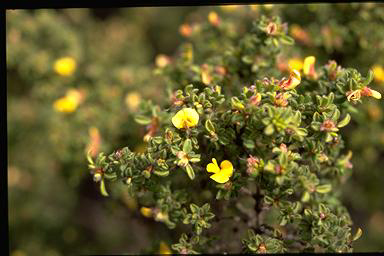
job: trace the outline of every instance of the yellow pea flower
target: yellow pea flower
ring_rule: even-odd
[[[165,242],[161,241],[160,244],[158,253],[161,254],[172,254],[172,252],[169,247]]]
[[[214,174],[210,176],[210,178],[219,183],[226,183],[232,175],[233,173],[233,166],[231,162],[227,160],[222,161],[219,167],[215,158],[212,158],[212,163],[209,163],[206,168],[208,172],[213,172]]]
[[[298,85],[299,85],[301,81],[301,77],[300,72],[294,69],[290,72],[290,77],[287,79],[282,80],[280,83],[280,87],[284,90],[289,90],[293,89]]]
[[[303,72],[306,75],[310,77],[315,79],[317,76],[314,66],[316,60],[314,56],[309,56],[304,59]]]
[[[163,68],[169,64],[170,64],[170,59],[167,55],[163,54],[160,54],[156,56],[155,62],[157,67],[162,68]]]
[[[372,97],[377,99],[381,99],[381,93],[370,88],[366,86],[361,89],[361,95],[363,96],[367,96]]]
[[[382,66],[378,65],[374,65],[372,68],[372,70],[374,74],[374,79],[379,82],[384,82],[384,68]]]
[[[209,21],[212,25],[217,26],[220,24],[220,19],[217,13],[213,11],[211,11],[208,15],[208,19]]]
[[[68,89],[66,96],[60,98],[54,102],[53,106],[56,111],[60,112],[69,113],[74,112],[83,99],[83,96],[81,92],[75,89],[70,89],[69,91]]]
[[[176,114],[172,119],[172,122],[175,127],[179,129],[185,129],[196,126],[197,125],[199,120],[199,116],[196,110],[191,108],[184,108],[179,111]]]
[[[301,70],[303,67],[303,61],[301,59],[297,58],[291,58],[293,59],[289,59],[288,64],[289,68],[292,70]]]
[[[128,93],[125,98],[125,103],[128,109],[133,112],[136,111],[141,101],[141,97],[139,93],[137,92],[130,92],[132,93]]]
[[[361,89],[359,89],[352,91],[348,91],[346,94],[348,102],[349,101],[355,102],[359,100],[362,97],[360,96],[365,96],[372,97],[377,99],[381,99],[381,93],[370,88],[366,86]]]
[[[66,113],[70,113],[75,111],[77,107],[77,103],[71,99],[67,98],[68,97],[64,97],[59,99],[54,102],[53,106],[56,111]]]
[[[145,217],[149,218],[153,216],[152,215],[153,213],[151,208],[143,207],[140,208],[140,213]]]
[[[73,74],[76,68],[76,64],[77,66],[75,59],[71,57],[64,57],[56,60],[54,64],[54,71],[58,74],[62,76],[69,76]]]
[[[69,89],[66,94],[66,98],[67,98],[77,103],[78,104],[82,101],[83,97],[82,93],[78,90],[74,89]]]
[[[101,136],[98,128],[96,127],[90,127],[89,129],[89,133],[90,141],[87,147],[87,148],[86,152],[90,152],[90,154],[93,158],[94,157],[99,153],[101,144]]]

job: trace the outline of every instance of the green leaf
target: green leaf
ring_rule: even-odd
[[[249,139],[245,140],[244,139],[243,143],[246,148],[251,149],[255,148],[255,142],[253,140]]]
[[[371,83],[372,79],[373,81],[374,74],[372,70],[369,70],[367,76],[363,82],[362,83],[363,86],[366,86]]]
[[[331,184],[323,184],[325,185],[321,185],[316,187],[316,191],[319,193],[326,193],[330,192],[332,188]]]
[[[193,204],[190,204],[190,208],[192,213],[198,213],[199,211],[199,207],[195,204],[191,203]]]
[[[192,147],[192,143],[190,139],[186,139],[184,142],[183,146],[183,150],[185,153],[189,153],[191,152],[193,148]]]
[[[153,173],[158,176],[164,177],[169,175],[169,170],[155,170]]]
[[[190,179],[193,180],[195,178],[195,174],[193,169],[190,164],[187,164],[186,169],[186,171]]]
[[[301,199],[302,202],[308,202],[310,199],[310,195],[308,191],[305,191],[302,196]]]
[[[201,159],[199,158],[193,158],[189,159],[189,162],[195,163],[196,162],[200,162]]]
[[[253,63],[253,59],[252,56],[246,55],[244,56],[243,56],[241,60],[243,60],[241,61],[247,64],[252,64]]]
[[[106,197],[109,196],[108,192],[106,190],[105,186],[104,179],[101,179],[100,184],[100,190],[102,195]]]
[[[215,129],[210,119],[207,119],[205,123],[205,127],[209,133],[214,133],[215,131]]]
[[[151,123],[151,118],[146,116],[140,115],[136,115],[134,119],[136,122],[142,125],[147,125]]]
[[[337,127],[340,128],[344,127],[345,126],[350,122],[351,118],[351,117],[347,112],[347,115],[338,123]]]
[[[294,40],[292,37],[286,35],[282,35],[280,38],[280,41],[284,44],[289,45],[293,45],[295,41]]]

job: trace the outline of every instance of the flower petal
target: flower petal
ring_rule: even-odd
[[[233,168],[225,168],[227,169],[222,169],[221,172],[223,172],[226,176],[231,177],[233,173]]]
[[[304,60],[303,70],[304,74],[309,75],[311,73],[311,69],[315,68],[314,67],[315,61],[316,60],[314,56],[308,56],[310,57],[306,57]]]
[[[187,122],[188,126],[188,127],[192,127],[197,125],[199,120],[199,116],[196,110],[191,108],[185,108],[183,109],[184,113],[184,117]]]
[[[372,94],[372,98],[373,97],[377,99],[381,99],[381,96],[380,92],[376,91],[371,89]]]
[[[222,169],[229,169],[233,170],[233,166],[231,162],[227,160],[225,160],[221,162],[220,167]]]
[[[229,179],[228,173],[221,171],[219,172],[214,174],[210,176],[210,178],[219,183],[226,183]]]
[[[220,168],[218,166],[215,158],[213,158],[212,161],[214,163],[209,163],[207,166],[207,171],[210,172],[216,173],[220,172]]]
[[[172,122],[175,127],[179,129],[185,128],[183,127],[184,123],[184,112],[185,111],[181,110],[179,111],[175,114],[176,115],[172,117]]]

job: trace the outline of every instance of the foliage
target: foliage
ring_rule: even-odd
[[[173,249],[180,253],[219,252],[208,249],[217,244],[225,251],[233,252],[234,248],[228,248],[220,234],[231,232],[219,222],[225,217],[235,221],[240,218],[250,226],[248,237],[240,241],[246,252],[281,252],[288,251],[351,252],[353,240],[351,229],[352,222],[347,211],[339,200],[338,191],[350,172],[350,153],[344,154],[344,142],[338,130],[350,122],[350,112],[355,110],[355,104],[361,101],[361,96],[381,97],[380,93],[367,87],[374,77],[371,71],[365,78],[355,69],[344,69],[331,62],[316,71],[312,60],[312,74],[305,67],[302,77],[294,69],[288,78],[276,79],[270,76],[262,78],[263,72],[256,72],[258,64],[252,61],[260,53],[253,51],[258,48],[273,64],[279,45],[278,40],[289,41],[278,29],[281,25],[280,19],[262,17],[250,33],[233,40],[233,45],[225,46],[205,60],[229,57],[238,61],[219,63],[229,72],[227,80],[206,80],[205,73],[192,64],[191,53],[181,55],[172,67],[161,74],[172,78],[168,82],[172,85],[193,82],[182,90],[174,91],[170,104],[162,109],[150,102],[141,105],[141,112],[136,119],[141,124],[151,125],[151,133],[146,136],[148,143],[146,153],[135,153],[126,147],[107,156],[101,152],[95,162],[89,157],[90,168],[100,184],[102,193],[106,195],[104,181],[124,181],[131,194],[151,205],[155,220],[162,222],[178,233],[182,230],[181,224],[189,224],[189,234],[182,233],[179,243],[172,245]],[[216,158],[230,163],[220,164],[221,171],[231,167],[230,180],[209,180],[205,170],[209,165],[212,158],[217,167]],[[213,239],[203,228],[217,228]],[[251,62],[238,68],[245,56],[249,56]],[[243,44],[247,37],[253,42],[249,49]],[[275,212],[274,217],[267,221],[263,217]],[[217,223],[208,223],[215,216]],[[169,193],[163,193],[165,183]],[[232,56],[228,52],[228,48],[232,49]],[[240,201],[250,199],[247,204]],[[225,200],[230,203],[224,208]],[[190,43],[187,49],[193,49]],[[245,217],[243,212],[250,213]],[[244,83],[249,85],[241,88]],[[193,117],[198,112],[198,118]]]

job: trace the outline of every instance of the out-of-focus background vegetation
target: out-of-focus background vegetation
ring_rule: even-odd
[[[166,102],[166,83],[154,74],[153,69],[172,59],[181,43],[188,40],[189,26],[207,19],[209,13],[215,11],[221,19],[232,22],[236,29],[246,29],[248,25],[262,15],[278,15],[287,23],[290,35],[295,38],[296,45],[282,55],[279,64],[282,70],[287,63],[299,65],[305,56],[315,55],[319,66],[333,60],[345,67],[354,67],[365,75],[370,68],[376,73],[372,88],[384,94],[384,32],[384,5],[375,3],[355,3],[351,4],[323,4],[184,7],[158,7],[109,9],[7,10],[7,109],[8,145],[9,242],[12,256],[158,252],[162,241],[168,245],[173,242],[172,231],[161,224],[145,218],[140,214],[134,199],[129,197],[123,184],[112,189],[110,198],[103,198],[88,172],[85,154],[87,150],[111,152],[126,145],[138,152],[145,148],[143,138],[147,131],[133,121],[133,117],[140,101],[150,99],[154,102]],[[356,228],[360,226],[365,234],[356,244],[355,251],[384,251],[384,245],[384,151],[384,101],[366,100],[353,117],[353,122],[344,132],[345,143],[353,152],[353,173],[345,185],[342,199],[350,212]],[[200,42],[201,52],[205,44]]]

